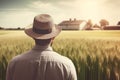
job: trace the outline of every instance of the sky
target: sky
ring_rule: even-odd
[[[47,14],[51,15],[53,19],[55,24],[57,24],[64,20],[69,20],[69,18],[75,19],[73,18],[75,18],[79,20],[86,20],[91,19],[94,25],[96,23],[98,24],[101,19],[105,19],[109,21],[110,25],[116,25],[119,20],[120,22],[120,0],[0,0],[0,25],[1,27],[10,28],[15,28],[19,27],[23,28],[27,26],[32,23],[33,23],[34,16],[38,15],[39,14]]]

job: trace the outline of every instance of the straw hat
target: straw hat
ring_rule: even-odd
[[[52,19],[50,15],[46,14],[41,14],[36,16],[35,17],[33,23],[33,25],[29,26],[30,28],[25,29],[25,33],[31,37],[37,39],[49,39],[56,36],[61,32],[61,28],[59,26],[55,26],[55,24],[54,24]]]

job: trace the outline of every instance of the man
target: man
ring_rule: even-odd
[[[46,14],[41,14],[37,16],[35,16],[32,28],[25,29],[25,33],[31,37],[35,40],[35,45],[32,50],[29,51],[23,54],[17,56],[13,58],[11,62],[9,64],[7,71],[6,80],[77,80],[77,78],[75,68],[71,60],[53,51],[51,47],[49,46],[52,44],[54,37],[55,37],[59,34],[61,30],[60,27],[54,25],[54,24],[50,15]]]

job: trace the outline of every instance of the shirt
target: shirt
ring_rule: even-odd
[[[74,66],[71,60],[70,59],[55,52],[54,52],[50,46],[40,46],[36,45],[33,49],[27,52],[17,56],[12,59],[9,64],[7,69],[6,80],[77,80],[76,71]]]

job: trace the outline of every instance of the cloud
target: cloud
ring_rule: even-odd
[[[62,21],[70,18],[85,19],[95,19],[97,21],[101,19],[102,18],[109,19],[107,20],[113,22],[117,21],[119,17],[120,11],[119,12],[120,7],[117,7],[120,5],[120,1],[118,0],[89,0],[91,1],[85,0],[0,0],[0,18],[1,16],[0,22],[1,24],[0,25],[14,27],[20,26],[19,27],[28,25],[32,23],[33,19],[34,16],[38,14],[45,13],[50,14],[53,18],[55,23],[58,23]],[[113,20],[114,18],[114,21]]]
[[[106,0],[105,4],[109,4],[111,6],[120,7],[120,0]]]
[[[69,9],[66,10],[66,7],[61,6],[63,7],[56,5],[58,6],[54,5],[53,6],[53,2],[52,4],[47,2],[48,3],[44,3],[40,1],[33,1],[35,2],[30,2],[32,3],[28,5],[31,10],[32,11],[38,13],[38,14],[45,13],[49,14],[53,16],[55,24],[56,23],[58,23],[62,20],[66,18],[68,14],[65,12]],[[64,5],[66,4],[59,3],[59,4]],[[61,0],[61,2],[62,2],[62,1]]]
[[[10,8],[14,8],[14,7],[18,8],[22,8],[29,7],[28,5],[32,3],[33,2],[40,2],[44,4],[49,4],[47,3],[57,6],[57,3],[59,6],[59,3],[64,2],[72,2],[75,0],[0,0],[0,9],[4,8],[5,9]]]
[[[18,8],[18,9],[21,8],[27,8],[28,6],[27,5],[34,1],[38,1],[36,0],[0,0],[0,9],[5,9]]]
[[[66,2],[74,2],[76,0],[37,0],[40,1],[44,3],[51,3],[51,4],[63,2],[63,1]]]
[[[36,13],[29,11],[16,11],[18,12],[10,13],[5,13],[7,12],[0,13],[3,17],[0,17],[3,19],[0,19],[0,26],[7,27],[24,27],[32,23],[33,19],[36,14]]]
[[[30,1],[26,0],[6,0],[1,3],[0,4],[4,4],[5,5],[0,5],[0,18],[1,16],[0,22],[1,24],[0,25],[6,27],[18,27],[16,26],[22,27],[31,24],[34,16],[38,14],[45,13],[47,13],[53,16],[55,24],[56,23],[60,21],[62,20],[60,19],[66,18],[66,15],[64,9],[66,8],[62,9],[64,8],[61,9],[61,5],[62,5],[62,6],[66,4],[62,3],[62,1],[64,0],[59,1],[59,0],[55,2],[54,1],[55,0],[47,1],[49,2],[45,2],[48,0],[44,1],[34,0],[28,0]],[[61,4],[60,6],[56,6],[58,5],[56,4]],[[54,2],[50,2],[52,1]],[[61,3],[59,3],[60,1]],[[56,5],[54,5],[55,3]],[[23,21],[24,20],[26,21]]]

